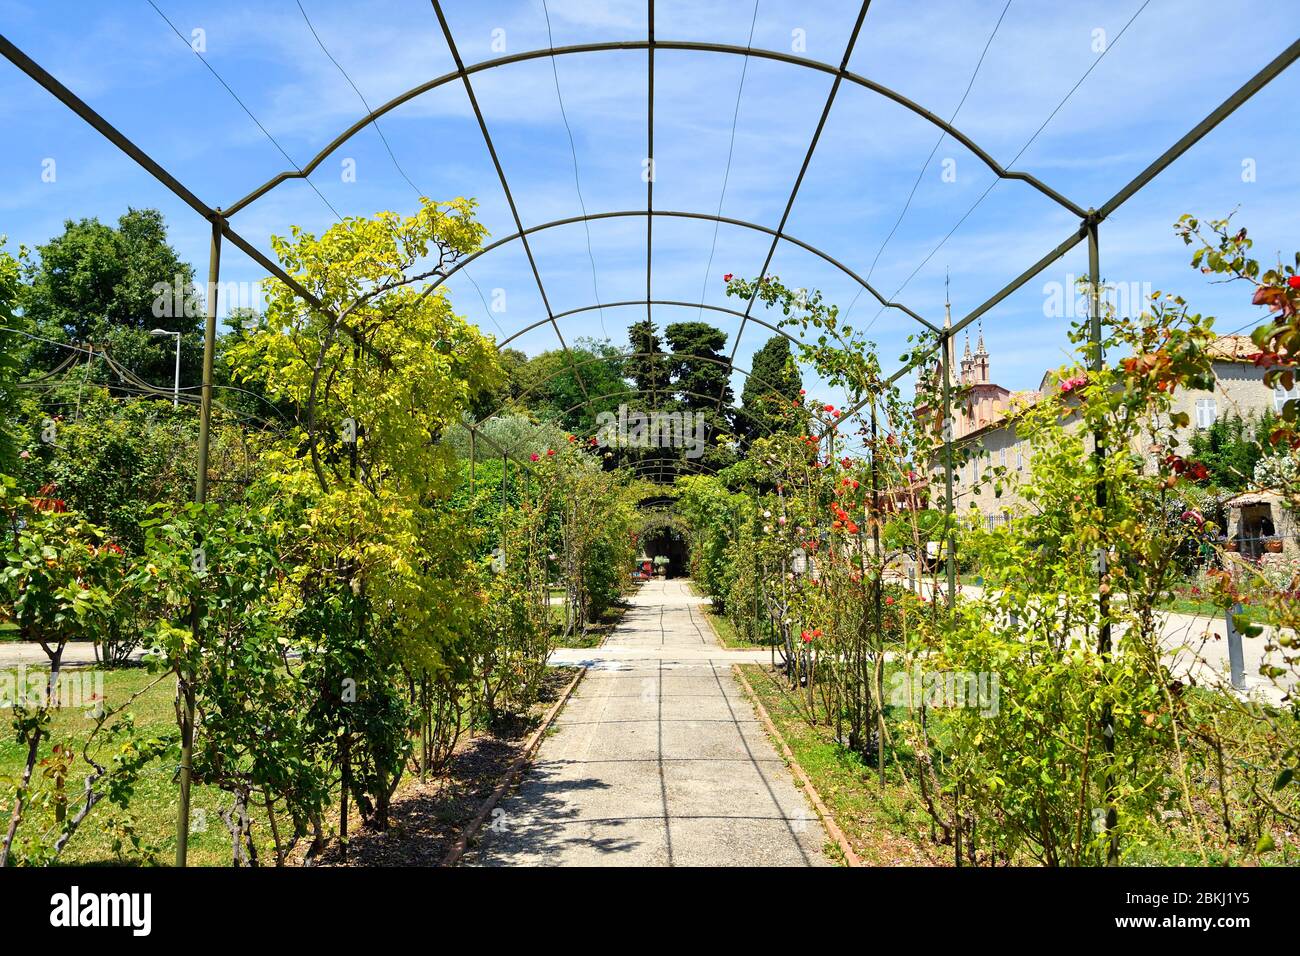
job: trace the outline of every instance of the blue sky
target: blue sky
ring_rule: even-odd
[[[359,97],[314,39],[296,0],[153,0],[182,34],[203,30],[206,60],[236,92],[265,133],[146,0],[0,2],[0,29],[213,206],[228,205],[276,173],[303,163],[364,112]],[[1032,173],[1085,207],[1103,202],[1296,37],[1296,3],[1109,0],[1070,3],[1012,0],[954,123],[1005,165]],[[995,178],[985,165],[949,137],[938,145],[939,129],[871,90],[843,85],[789,219],[787,233],[822,249],[937,324],[942,319],[945,271],[959,318],[1075,229],[1070,215],[1022,182],[999,182],[937,253],[933,250]],[[768,60],[689,51],[656,53],[655,206],[778,224],[830,86],[830,76]],[[1213,286],[1193,271],[1170,225],[1183,211],[1210,217],[1237,211],[1265,259],[1296,250],[1300,67],[1291,68],[1101,226],[1102,266],[1108,281],[1182,293],[1229,332],[1259,319],[1239,287]],[[475,88],[525,226],[580,213],[566,117],[587,212],[645,208],[646,52],[619,51],[536,60],[475,75]],[[116,218],[129,205],[161,208],[180,253],[205,272],[209,229],[203,221],[6,61],[0,64],[0,229],[12,246],[45,241],[70,217]],[[853,71],[897,90],[947,119],[957,107],[1006,3],[874,0],[849,65]],[[421,0],[301,0],[320,39],[373,107],[454,65],[430,4]],[[493,237],[515,229],[462,86],[449,83],[406,103],[379,121],[399,165],[419,190],[437,199],[472,195]],[[413,210],[416,194],[370,126],[326,159],[307,183],[292,180],[234,218],[234,227],[264,250],[293,223],[320,232],[341,216]],[[645,2],[446,0],[445,9],[465,63],[527,49],[554,45],[645,38]],[[656,3],[656,37],[747,44],[786,52],[802,36],[808,57],[838,64],[859,8],[857,2],[765,0],[744,0]],[[535,234],[532,245],[554,311],[644,296],[645,219],[624,217],[589,224],[571,225]],[[722,274],[753,275],[767,255],[768,235],[724,226],[688,220],[655,220],[654,297],[726,305]],[[1013,389],[1036,387],[1043,370],[1063,363],[1069,318],[1044,315],[1045,286],[1086,270],[1082,245],[984,318],[994,379]],[[535,282],[518,242],[481,258],[448,284],[460,312],[499,338],[546,317]],[[874,303],[850,278],[801,248],[782,242],[770,270],[848,307],[893,368],[915,323]],[[609,334],[618,344],[643,308],[604,308],[561,320],[566,339]],[[259,280],[261,268],[227,245],[222,279]],[[532,353],[556,346],[555,332],[545,325],[513,343]],[[737,362],[743,367],[770,333],[751,324],[742,335]],[[660,323],[696,318],[698,310],[662,307]],[[703,316],[735,337],[738,319],[707,311]],[[491,313],[480,299],[504,289],[506,312]],[[896,233],[880,251],[920,173],[920,182]],[[43,162],[53,158],[56,181],[42,181]],[[343,181],[344,160],[355,161],[356,182]]]

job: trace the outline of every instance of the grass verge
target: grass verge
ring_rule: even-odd
[[[835,742],[832,728],[809,724],[799,703],[786,690],[783,677],[764,664],[739,665],[774,724],[822,798],[864,866],[942,865],[941,847],[926,844],[922,808],[891,767],[887,769],[885,786],[880,788],[875,769]]]

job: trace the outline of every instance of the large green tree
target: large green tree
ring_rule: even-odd
[[[146,380],[163,388],[173,385],[175,338],[150,335],[154,328],[181,333],[181,386],[197,385],[201,373],[203,296],[194,285],[194,271],[168,242],[164,217],[155,209],[130,209],[112,226],[93,218],[65,222],[63,233],[36,247],[36,256],[28,272],[23,308],[37,335],[61,342],[107,346],[116,359]],[[64,351],[51,344],[31,352],[31,364],[38,368],[50,368],[64,357]]]
[[[729,383],[730,375],[730,361],[721,354],[727,339],[727,333],[704,322],[692,321],[670,324],[665,330],[665,337],[672,352],[670,363],[675,388],[684,407],[702,410],[731,406],[733,393]]]
[[[646,404],[655,406],[667,392],[671,376],[667,357],[664,353],[663,340],[653,319],[647,318],[631,325],[628,329],[628,337],[631,354],[626,363],[625,373]]]
[[[746,443],[784,427],[789,418],[780,407],[798,399],[802,383],[801,376],[790,349],[790,342],[784,335],[773,335],[753,356],[750,376],[746,380],[742,390],[742,406],[737,418],[737,425]]]
[[[719,436],[731,433],[734,396],[730,383],[731,369],[730,359],[721,353],[727,342],[727,333],[704,322],[691,321],[672,324],[665,328],[665,337],[671,351],[670,368],[673,374],[673,387],[683,408],[703,416],[706,424],[707,462],[714,467],[721,467],[735,458],[733,453],[719,445]]]
[[[554,350],[540,353],[516,371],[519,387],[517,401],[540,418],[557,422],[571,432],[587,436],[595,432],[597,413],[606,410],[616,411],[621,402],[627,401],[631,392],[624,379],[624,357],[608,342],[580,338],[568,351]],[[581,383],[575,374],[575,364]]]
[[[16,461],[19,421],[17,380],[20,364],[20,357],[27,341],[21,334],[23,319],[15,312],[20,288],[18,261],[0,248],[0,472],[12,473]]]

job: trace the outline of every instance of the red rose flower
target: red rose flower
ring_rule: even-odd
[[[728,282],[732,281],[733,277],[733,273],[728,273],[723,276],[724,282]]]
[[[1288,287],[1295,289],[1300,289],[1300,274],[1288,277],[1287,282]]]
[[[537,462],[540,460],[540,456],[536,453],[532,453],[530,456],[530,460],[533,462]]]

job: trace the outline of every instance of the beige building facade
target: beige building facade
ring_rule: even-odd
[[[1045,374],[1038,390],[1016,393],[989,381],[990,361],[981,333],[976,351],[971,352],[968,340],[960,365],[964,399],[954,410],[953,430],[959,464],[954,474],[954,506],[957,511],[994,529],[1022,510],[1024,504],[1016,485],[1028,474],[1031,451],[1028,441],[1017,434],[1017,422],[1024,409],[1061,390],[1053,372]],[[1188,453],[1194,432],[1210,428],[1218,420],[1234,416],[1253,421],[1267,412],[1278,413],[1289,398],[1300,398],[1300,384],[1289,392],[1263,384],[1265,369],[1253,362],[1258,349],[1247,336],[1222,336],[1212,345],[1214,390],[1184,390],[1175,394],[1173,412],[1186,412],[1190,425],[1173,431],[1179,453]],[[931,463],[931,482],[941,487],[944,473],[941,460]],[[996,467],[1006,470],[999,484],[987,479]],[[1063,420],[1063,427],[1078,427],[1078,415]]]

